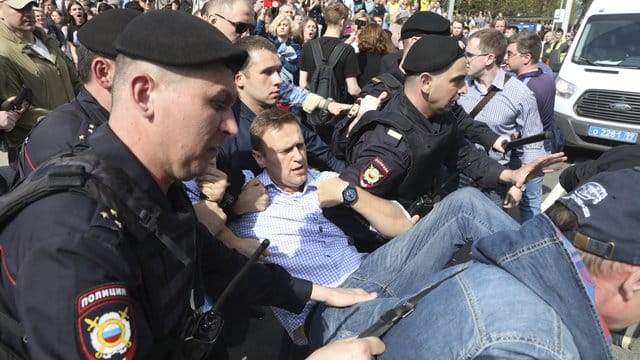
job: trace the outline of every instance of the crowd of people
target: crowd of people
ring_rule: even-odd
[[[553,120],[556,62],[562,61],[572,38],[559,30],[550,36],[524,31],[487,12],[447,21],[438,1],[253,1],[249,0],[89,2],[0,0],[0,131],[15,176],[0,198],[0,358],[118,358],[215,359],[228,357],[227,347],[249,339],[247,324],[257,305],[270,307],[287,337],[285,358],[335,359],[482,358],[614,359],[611,344],[628,350],[636,337],[640,302],[640,209],[627,199],[636,197],[640,172],[636,146],[613,151],[599,162],[623,157],[615,166],[578,165],[563,176],[561,185],[569,192],[543,211],[543,176],[549,166],[565,160],[562,135]],[[509,142],[541,134],[546,138],[510,149]],[[519,207],[517,222],[506,210]],[[453,258],[469,260],[451,267]]]

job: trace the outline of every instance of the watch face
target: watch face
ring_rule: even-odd
[[[344,200],[346,203],[350,203],[354,202],[357,198],[357,192],[355,188],[352,187],[348,187],[344,190],[343,194]]]

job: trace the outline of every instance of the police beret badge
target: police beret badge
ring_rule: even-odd
[[[389,169],[380,158],[376,157],[367,164],[362,170],[360,174],[360,186],[363,188],[372,188],[378,185],[382,180],[388,176],[390,172]]]
[[[77,329],[82,350],[87,359],[133,359],[136,345],[136,335],[132,316],[133,311],[127,288],[121,284],[110,284],[93,288],[79,296],[77,302]]]

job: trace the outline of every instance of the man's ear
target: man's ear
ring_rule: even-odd
[[[492,66],[492,64],[495,64],[496,60],[496,55],[492,53],[489,53],[486,57],[485,67],[486,66]]]
[[[144,113],[146,117],[152,117],[154,112],[153,101],[153,91],[157,86],[154,80],[150,74],[139,74],[131,79],[129,86],[132,98],[136,104],[140,111]]]
[[[92,61],[91,67],[91,71],[98,84],[103,88],[109,90],[111,89],[112,85],[114,66],[106,59],[102,57],[98,56]]]
[[[635,296],[640,296],[640,267],[634,266],[632,271],[630,272],[628,277],[623,282],[621,288],[623,296],[625,301],[629,301]]]
[[[266,162],[263,155],[258,151],[256,150],[252,150],[252,154],[253,156],[260,168],[266,168]]]
[[[420,88],[422,92],[428,94],[431,92],[431,88],[433,84],[433,77],[430,73],[426,72],[422,72],[418,77],[418,80],[420,84]]]
[[[244,80],[245,76],[244,76],[242,71],[238,71],[235,75],[235,79],[236,87],[239,89],[244,89]]]

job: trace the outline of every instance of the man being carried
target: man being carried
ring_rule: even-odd
[[[299,122],[292,114],[275,109],[259,113],[251,126],[253,154],[260,166],[266,170],[257,177],[268,188],[269,204],[265,211],[248,214],[228,224],[241,237],[269,238],[272,242],[271,254],[266,261],[281,265],[296,276],[329,286],[339,286],[349,275],[377,279],[391,287],[387,291],[403,293],[444,266],[459,246],[497,231],[516,228],[517,224],[507,215],[489,202],[479,203],[471,195],[480,193],[474,189],[466,189],[452,195],[439,204],[433,212],[413,226],[403,209],[396,203],[376,196],[337,177],[336,173],[309,170],[307,166],[305,146]],[[322,208],[335,206],[341,204],[351,207],[385,236],[394,238],[381,248],[368,255],[357,251],[350,238],[322,214]],[[315,303],[309,302],[299,315],[275,309],[275,313],[296,343],[302,343],[305,339],[302,325]]]

